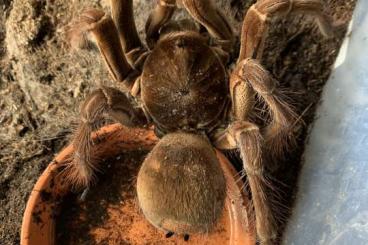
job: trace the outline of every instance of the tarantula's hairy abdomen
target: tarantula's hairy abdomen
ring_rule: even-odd
[[[226,71],[220,59],[212,49],[208,45],[205,39],[197,33],[185,32],[177,32],[163,37],[156,46],[145,62],[141,79],[141,94],[143,103],[145,108],[156,124],[161,129],[167,132],[172,132],[178,129],[205,129],[211,127],[219,120],[219,116],[223,113],[228,97],[227,78]]]
[[[137,182],[137,190],[139,203],[142,210],[147,219],[155,226],[161,229],[181,234],[197,233],[208,232],[222,215],[226,193],[226,186],[225,179],[215,152],[211,145],[201,136],[193,134],[181,133],[171,133],[162,138],[145,160],[139,172]]]

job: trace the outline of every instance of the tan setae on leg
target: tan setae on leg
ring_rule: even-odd
[[[322,0],[259,0],[249,9],[244,19],[243,23],[241,39],[241,48],[238,62],[247,58],[261,59],[263,51],[265,39],[267,34],[271,18],[278,17],[290,13],[305,13],[314,16],[318,24],[323,35],[328,36],[333,35],[338,24],[334,22],[332,18],[328,15],[324,9],[324,4]]]
[[[72,144],[74,148],[74,154],[71,162],[65,169],[64,174],[74,187],[79,188],[88,188],[93,181],[95,172],[98,168],[99,161],[91,150],[93,143],[91,136],[92,132],[99,128],[104,119],[110,118],[126,126],[131,126],[138,121],[137,113],[134,109],[125,95],[117,89],[109,87],[103,87],[95,91],[87,97],[81,108],[81,119],[78,127],[73,137]]]
[[[246,174],[249,185],[252,195],[252,199],[255,215],[255,220],[257,235],[261,242],[261,244],[274,244],[274,242],[277,237],[277,225],[275,217],[272,212],[271,205],[272,198],[267,195],[270,185],[265,176],[262,150],[264,147],[264,142],[258,128],[255,124],[245,121],[234,121],[227,130],[215,136],[215,146],[220,149],[239,149],[243,163],[243,167]]]
[[[232,112],[234,121],[227,130],[219,133],[214,137],[216,147],[223,149],[229,149],[238,148],[240,152],[251,191],[255,214],[255,219],[257,234],[262,244],[274,244],[278,232],[276,218],[272,211],[271,206],[273,202],[273,196],[267,195],[274,191],[265,177],[263,159],[265,155],[262,153],[262,149],[266,149],[274,156],[281,156],[287,147],[294,139],[290,133],[290,127],[295,119],[295,115],[293,111],[283,98],[282,94],[276,86],[276,82],[266,70],[255,60],[250,59],[246,59],[239,62],[231,75],[230,80],[230,92],[232,100]],[[260,132],[257,126],[249,122],[249,114],[253,110],[256,99],[260,100],[267,106],[270,117],[270,121],[262,130],[263,138]]]
[[[263,139],[257,126],[251,123],[243,121],[244,122],[234,122],[231,128],[230,132],[233,136],[237,144],[237,147],[240,151],[241,157],[243,162],[244,168],[252,195],[252,200],[254,207],[256,222],[256,226],[257,234],[262,244],[273,244],[273,242],[277,237],[277,226],[276,221],[271,209],[271,198],[267,196],[267,189],[270,187],[264,175],[264,165],[262,161],[263,155],[262,156]]]
[[[233,104],[233,114],[236,120],[246,120],[250,111],[253,107],[255,99],[259,99],[266,104],[271,120],[265,128],[264,136],[266,144],[272,155],[281,156],[290,144],[294,144],[295,140],[291,133],[291,126],[296,118],[296,115],[289,104],[285,100],[285,96],[278,90],[276,81],[272,78],[271,74],[267,71],[255,60],[250,59],[246,59],[238,63],[230,78],[230,88]]]

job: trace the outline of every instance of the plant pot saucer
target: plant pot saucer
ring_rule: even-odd
[[[205,234],[190,234],[190,241],[185,243],[182,236],[174,236],[170,238],[165,238],[165,234],[152,226],[144,218],[137,205],[128,205],[124,202],[112,205],[107,205],[108,218],[106,222],[114,222],[109,227],[121,229],[117,223],[125,219],[124,213],[133,213],[135,218],[131,218],[129,226],[124,226],[124,230],[119,230],[119,234],[123,233],[125,241],[129,241],[129,244],[146,244],[148,238],[151,244],[215,244],[248,245],[255,244],[255,233],[248,221],[248,201],[241,189],[241,185],[235,181],[236,173],[229,161],[219,152],[217,152],[227,183],[227,194],[223,216],[212,232]],[[56,228],[63,201],[71,192],[71,188],[60,173],[64,163],[68,160],[73,151],[73,146],[68,146],[57,155],[39,178],[31,193],[24,213],[21,234],[21,245],[49,245],[57,243]],[[151,129],[131,129],[115,124],[104,127],[94,134],[94,138],[99,137],[95,149],[101,159],[117,156],[123,152],[140,150],[150,151],[158,140]],[[98,237],[104,236],[105,229],[93,228],[92,233]],[[132,186],[134,184],[134,176],[130,176]],[[108,242],[116,245],[116,240]],[[99,183],[92,188],[99,188]],[[113,231],[108,231],[108,234],[113,234]]]

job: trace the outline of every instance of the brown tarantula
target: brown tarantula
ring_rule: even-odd
[[[111,17],[98,9],[87,10],[69,26],[68,36],[72,46],[83,48],[92,40],[97,44],[112,77],[121,90],[105,86],[93,92],[86,100],[81,109],[81,121],[73,141],[75,151],[72,161],[67,169],[67,174],[74,185],[85,188],[90,186],[99,163],[91,151],[91,132],[96,129],[102,119],[109,118],[127,126],[154,126],[156,134],[161,139],[146,158],[139,172],[137,182],[137,192],[139,204],[146,218],[155,226],[168,232],[183,234],[209,231],[222,213],[226,191],[225,180],[214,150],[239,149],[250,190],[254,208],[257,236],[262,243],[270,243],[277,235],[276,219],[270,208],[269,192],[264,172],[264,149],[274,156],[280,155],[291,141],[290,128],[295,117],[294,112],[285,100],[274,79],[259,63],[264,48],[265,38],[271,18],[292,12],[307,13],[315,17],[323,34],[327,36],[333,33],[335,26],[324,10],[321,0],[260,0],[251,7],[245,16],[240,39],[241,43],[239,58],[234,69],[228,73],[226,67],[235,42],[232,29],[225,17],[210,0],[159,0],[146,25],[147,47],[142,44],[135,27],[131,0],[111,0]],[[174,22],[170,19],[177,7],[185,8],[196,22]],[[262,102],[267,109],[268,115],[260,114],[259,117],[264,117],[265,125],[256,125],[250,114],[257,114],[253,107]]]

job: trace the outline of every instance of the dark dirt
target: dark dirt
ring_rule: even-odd
[[[107,72],[97,52],[71,53],[63,38],[63,29],[73,16],[87,6],[96,6],[108,9],[107,1],[91,0],[68,1],[64,0],[0,0],[0,221],[0,244],[19,244],[19,235],[22,216],[30,191],[40,174],[54,156],[67,142],[77,115],[78,105],[91,90],[100,84],[111,85]],[[288,207],[292,202],[295,184],[309,128],[314,118],[315,109],[319,102],[323,87],[330,73],[330,68],[336,57],[344,35],[345,29],[332,39],[324,39],[312,21],[304,16],[288,16],[272,23],[266,50],[262,62],[280,82],[282,86],[290,89],[292,100],[301,118],[295,126],[295,132],[298,136],[298,144],[287,156],[286,160],[279,164],[280,168],[272,168],[274,178],[278,180],[275,184],[280,188],[281,198]],[[227,12],[235,29],[238,34],[244,11],[253,1],[218,0]],[[344,23],[346,27],[351,17],[356,0],[326,0],[332,15]],[[144,1],[135,1],[138,29],[143,30],[145,19],[152,3]],[[285,209],[281,216],[286,219],[289,211]]]

